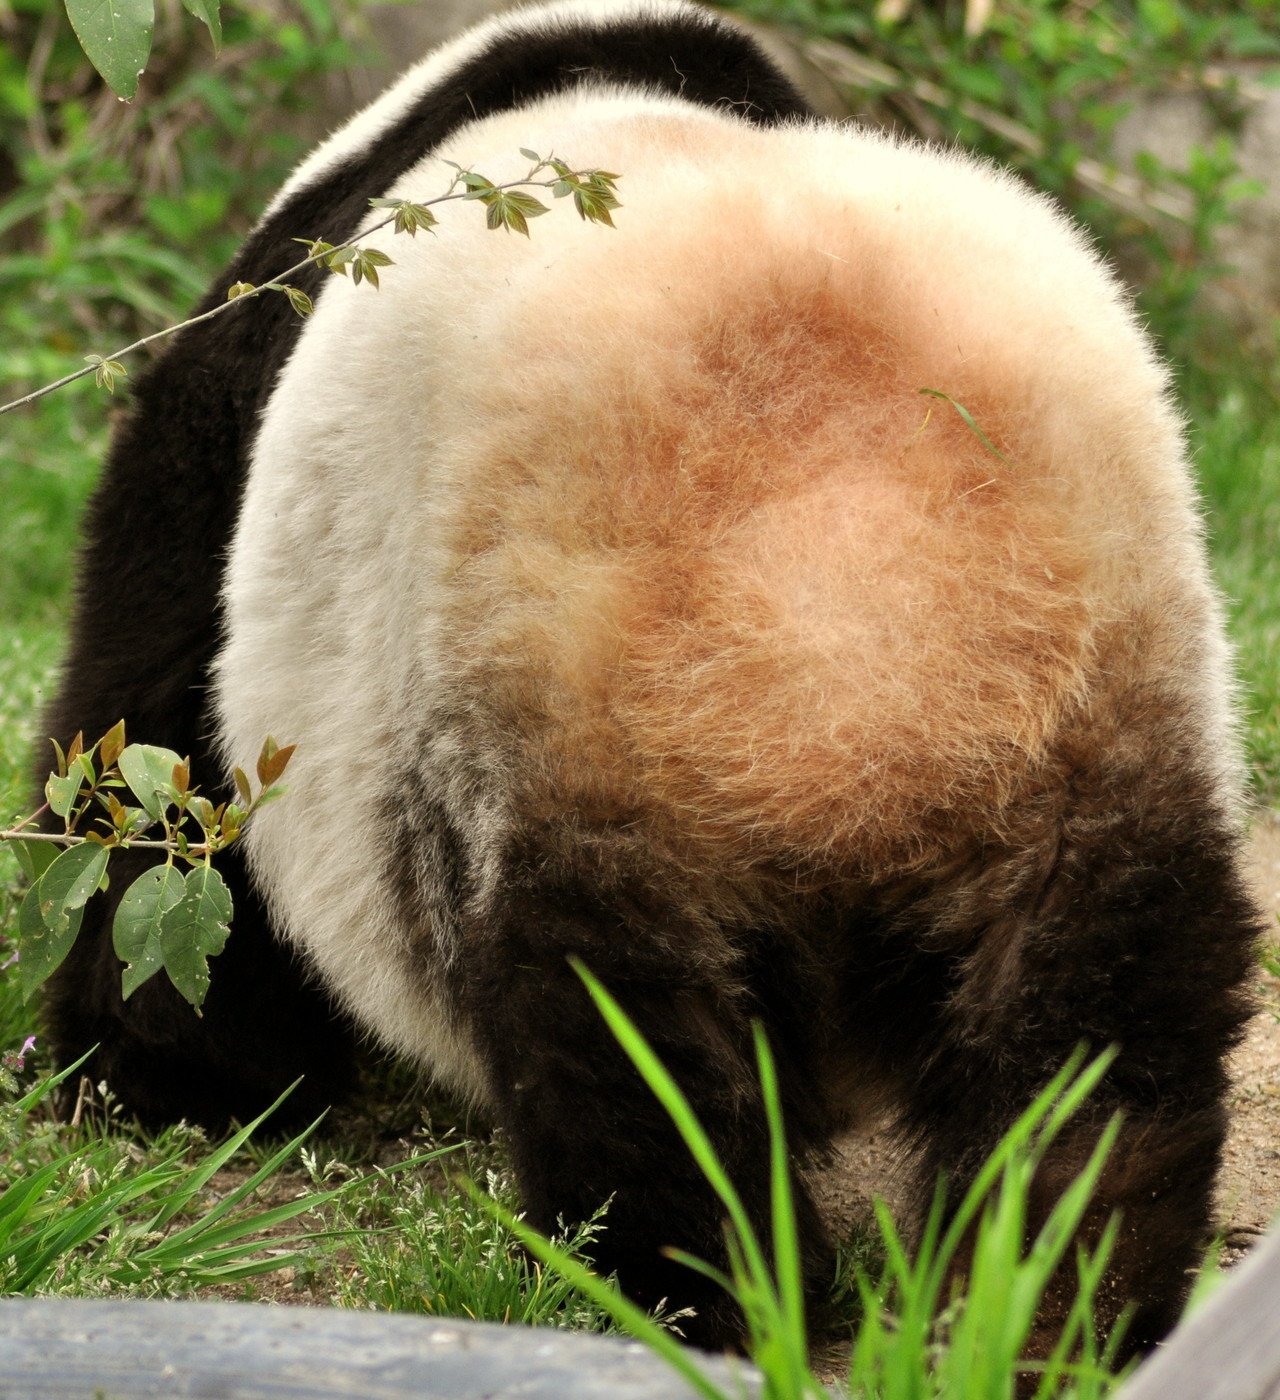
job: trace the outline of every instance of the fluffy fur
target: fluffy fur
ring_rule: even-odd
[[[599,1258],[641,1299],[696,1303],[702,1340],[726,1341],[739,1325],[708,1289],[657,1255],[667,1243],[722,1258],[717,1208],[568,970],[576,954],[613,986],[685,1087],[756,1215],[765,1214],[765,1140],[748,1027],[762,1017],[780,1056],[788,1122],[801,1155],[871,1104],[895,1103],[925,1201],[940,1170],[960,1189],[1004,1128],[1078,1042],[1121,1045],[1116,1069],[1041,1180],[1041,1214],[1117,1106],[1128,1115],[1098,1210],[1126,1212],[1112,1296],[1138,1304],[1133,1340],[1146,1345],[1173,1322],[1206,1221],[1223,1124],[1223,1055],[1239,1032],[1255,917],[1238,878],[1237,768],[1221,621],[1167,380],[1111,276],[1060,214],[1007,176],[969,159],[814,122],[741,34],[684,6],[565,6],[501,18],[430,59],[299,168],[226,278],[259,279],[291,233],[345,237],[369,193],[419,199],[441,186],[444,157],[508,180],[522,173],[521,145],[624,173],[617,231],[580,225],[563,206],[526,240],[483,232],[474,205],[443,205],[436,239],[371,238],[395,257],[381,294],[332,278],[305,328],[254,312],[179,343],[143,386],[92,519],[87,572],[111,572],[153,490],[209,526],[207,572],[228,539],[223,621],[147,628],[104,660],[89,589],[53,732],[100,731],[123,711],[135,736],[197,750],[214,728],[224,766],[250,758],[267,732],[298,742],[288,800],[264,811],[247,840],[253,879],[201,1024],[155,983],[121,1007],[103,909],[53,992],[63,1054],[98,1039],[100,1069],[149,1116],[233,1113],[303,1064],[319,1097],[341,1078],[345,1031],[328,1038],[330,1006],[485,1106],[508,1135],[533,1219],[582,1216],[616,1192]],[[162,542],[133,558],[138,596],[173,573]],[[164,443],[178,433],[206,470],[167,485]],[[803,1233],[815,1278],[823,1271],[822,1230],[799,1184]],[[325,990],[307,991],[290,954]]]

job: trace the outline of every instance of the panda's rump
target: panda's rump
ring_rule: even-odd
[[[773,862],[879,872],[915,863],[998,816],[1029,780],[1065,712],[1082,699],[1097,607],[1091,600],[1090,513],[1079,510],[1080,481],[1046,471],[1015,404],[971,372],[960,388],[949,361],[867,300],[854,301],[819,254],[801,244],[719,286],[714,271],[671,288],[664,304],[618,308],[585,276],[604,325],[591,344],[550,342],[515,376],[478,372],[467,380],[490,386],[464,450],[467,488],[459,502],[446,644],[464,690],[485,696],[533,807],[673,827],[721,871]]]

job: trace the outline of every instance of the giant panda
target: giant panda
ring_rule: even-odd
[[[214,784],[272,735],[298,744],[285,800],[264,811],[227,869],[239,910],[201,1020],[157,977],[124,1003],[109,931],[120,871],[54,982],[48,1010],[59,1058],[80,1055],[143,1122],[245,1118],[301,1073],[300,1114],[344,1092],[356,1037],[373,1037],[479,1105],[506,1137],[530,1219],[545,1229],[610,1204],[596,1262],[642,1302],[692,1306],[695,1341],[732,1343],[742,1322],[714,1288],[661,1253],[669,1245],[724,1263],[720,1208],[584,993],[573,958],[612,988],[686,1092],[756,1220],[767,1220],[767,1137],[750,1038],[757,1019],[771,1038],[795,1161],[814,1160],[858,1114],[891,1109],[921,1209],[943,1175],[954,1202],[1001,1134],[1078,1044],[1121,1047],[1113,1069],[1040,1171],[1032,1216],[1041,1220],[1117,1109],[1125,1116],[1089,1228],[1122,1212],[1107,1299],[1134,1307],[1130,1345],[1149,1345],[1174,1323],[1205,1231],[1224,1127],[1225,1054],[1241,1032],[1256,919],[1239,874],[1241,780],[1222,618],[1169,381],[1117,281],[1066,217],[1007,173],[954,151],[820,122],[742,30],[680,0],[617,0],[514,11],[439,50],[327,142],[289,180],[201,310],[295,262],[296,237],[343,241],[364,224],[370,197],[429,198],[448,184],[451,160],[500,181],[520,177],[530,148],[622,175],[614,230],[583,224],[562,204],[526,238],[486,230],[474,203],[442,204],[436,236],[368,238],[393,258],[378,291],[314,271],[297,279],[317,303],[304,322],[277,296],[184,330],[139,381],[90,510],[69,658],[47,732],[99,734],[124,715],[132,736],[179,750]],[[831,1258],[804,1172],[796,1172],[800,1229],[815,1290]]]

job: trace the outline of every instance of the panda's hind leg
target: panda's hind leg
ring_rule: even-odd
[[[534,855],[512,863],[483,916],[475,919],[456,998],[483,1062],[497,1126],[509,1142],[523,1203],[533,1224],[546,1232],[589,1217],[607,1201],[603,1232],[590,1250],[599,1272],[616,1272],[626,1294],[645,1307],[693,1308],[696,1314],[678,1324],[688,1340],[707,1346],[740,1345],[744,1320],[720,1287],[665,1255],[677,1248],[726,1270],[725,1211],[664,1110],[616,1042],[571,963],[579,959],[616,997],[681,1088],[738,1192],[756,1232],[769,1248],[769,1141],[753,1045],[751,1018],[760,1009],[744,983],[742,960],[701,932],[695,958],[679,919],[633,891],[603,890],[597,879],[551,878]],[[830,1282],[832,1262],[823,1230],[802,1178],[793,1178],[802,1251],[815,1290]],[[791,1066],[783,1055],[783,1096],[794,1101]]]
[[[915,951],[894,965],[898,1000],[910,995],[916,1014],[893,1018],[893,998],[879,997],[865,1028],[883,1038],[874,1052],[898,1078],[905,1130],[920,1148],[915,1207],[925,1211],[941,1174],[953,1207],[1001,1136],[1080,1044],[1094,1053],[1115,1045],[1119,1054],[1103,1081],[1051,1148],[1035,1179],[1029,1227],[1037,1230],[1064,1189],[1084,1166],[1106,1123],[1118,1112],[1123,1122],[1082,1230],[1083,1242],[1096,1241],[1115,1211],[1121,1224],[1097,1308],[1103,1328],[1131,1305],[1125,1349],[1147,1350],[1175,1325],[1209,1236],[1214,1184],[1225,1128],[1226,1054],[1238,1040],[1250,1006],[1246,989],[1259,923],[1239,875],[1237,834],[1208,782],[1170,749],[1159,764],[1099,762],[1075,772],[1063,810],[1045,812],[1045,839],[993,860],[991,852],[901,913],[889,944],[906,935]],[[1076,1284],[1072,1249],[1041,1311],[1031,1350],[1042,1354],[1054,1342]]]

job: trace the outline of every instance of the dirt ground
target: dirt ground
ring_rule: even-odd
[[[1280,979],[1258,972],[1259,1008],[1233,1061],[1234,1091],[1231,1106],[1232,1117],[1218,1192],[1218,1224],[1225,1238],[1224,1262],[1232,1263],[1268,1226],[1280,1210]],[[875,1127],[848,1136],[840,1143],[840,1161],[820,1185],[824,1209],[838,1230],[867,1218],[871,1194],[879,1194],[896,1208],[895,1182],[897,1163],[886,1134]],[[1256,897],[1268,915],[1280,914],[1280,814],[1259,814],[1253,825],[1249,846],[1249,873]]]

